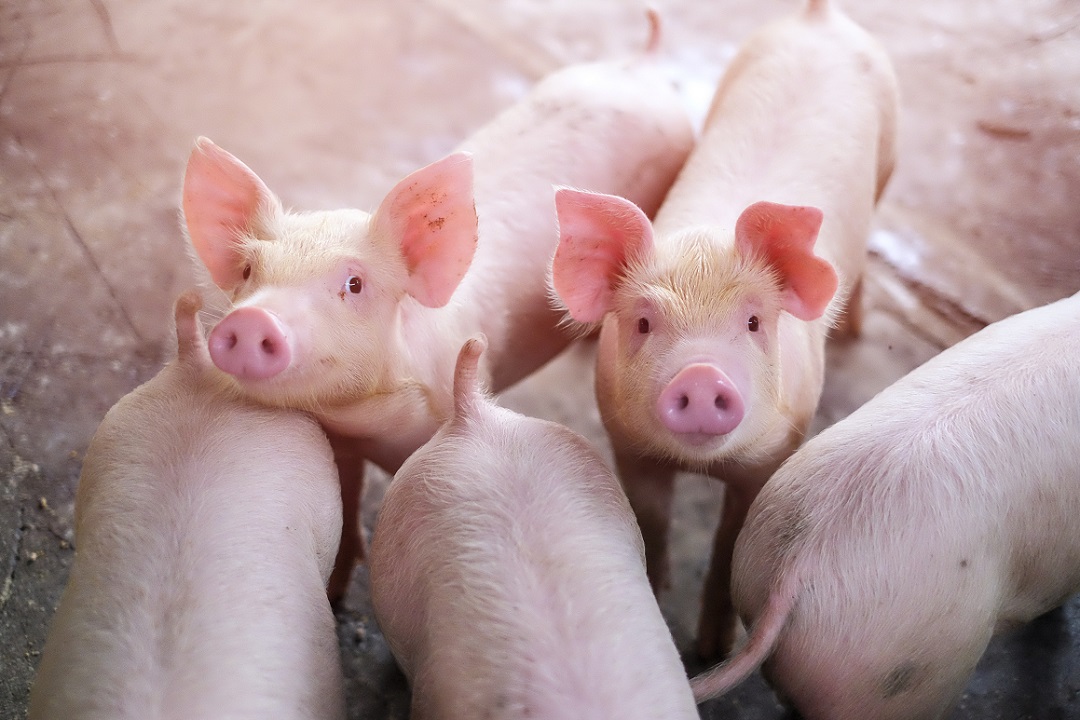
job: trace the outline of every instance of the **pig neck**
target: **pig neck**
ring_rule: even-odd
[[[388,361],[378,387],[361,397],[351,398],[339,404],[320,408],[315,414],[328,430],[357,440],[366,457],[390,472],[396,471],[404,459],[430,438],[442,423],[450,417],[452,406],[452,377],[456,353],[470,333],[461,321],[457,304],[437,309],[426,308],[406,297],[399,310],[398,320],[386,348]]]

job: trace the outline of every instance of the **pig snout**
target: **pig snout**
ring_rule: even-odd
[[[292,354],[285,326],[272,312],[256,307],[244,307],[233,311],[220,322],[211,333],[208,342],[211,359],[219,369],[241,379],[259,380],[273,377],[289,366]]]
[[[667,385],[661,393],[656,407],[660,420],[667,429],[682,435],[717,436],[728,434],[738,426],[744,415],[744,402],[733,382],[718,368],[710,364],[696,363],[683,368]]]

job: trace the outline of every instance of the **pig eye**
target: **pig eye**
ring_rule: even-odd
[[[759,320],[757,316],[751,316],[748,320],[748,328],[750,332],[757,332],[759,329]]]
[[[350,293],[358,294],[362,291],[363,283],[361,279],[357,276],[349,276],[346,282],[346,287]]]
[[[252,271],[251,265],[247,263],[244,267],[242,274],[242,277],[245,281],[249,279]]]
[[[638,332],[641,334],[648,334],[650,331],[650,324],[647,318],[642,317],[638,321]]]

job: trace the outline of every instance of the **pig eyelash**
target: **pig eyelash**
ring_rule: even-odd
[[[752,315],[748,320],[748,328],[750,332],[757,332],[759,329],[759,320],[756,315]]]
[[[650,331],[650,324],[647,318],[641,317],[643,318],[639,318],[637,327],[640,334],[648,334]]]

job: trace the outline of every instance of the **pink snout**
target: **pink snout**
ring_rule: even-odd
[[[744,417],[744,404],[741,396],[730,379],[718,368],[710,364],[698,363],[686,366],[665,387],[658,400],[657,411],[663,425],[674,433],[717,436],[724,435],[735,429]]]
[[[211,358],[218,368],[240,379],[249,380],[259,380],[271,378],[289,366],[292,354],[285,327],[273,313],[259,307],[243,307],[235,310],[218,323],[209,336],[208,344]]]

